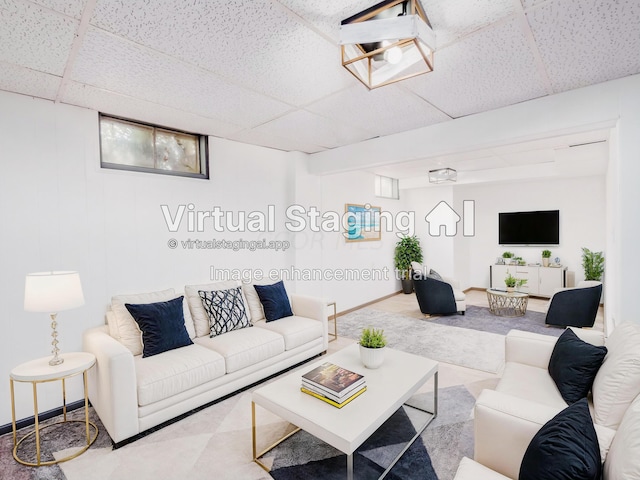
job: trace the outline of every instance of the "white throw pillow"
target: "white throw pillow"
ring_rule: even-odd
[[[629,322],[624,322],[617,326],[607,340],[606,345],[608,352],[595,378],[592,388],[595,417],[595,423],[617,429],[625,412],[631,403],[640,393],[640,331],[640,326]]]
[[[112,316],[108,315],[107,316],[110,335],[121,343],[131,351],[134,355],[138,355],[142,354],[143,349],[141,332],[137,324],[126,308],[124,304],[147,304],[161,302],[171,300],[178,297],[173,289],[139,294],[117,295],[112,297],[111,304]],[[183,312],[185,319],[185,326],[190,338],[195,338],[195,332],[190,313],[185,301],[183,301]]]
[[[189,285],[185,286],[185,294],[194,324],[196,337],[210,336],[210,329],[209,318],[199,295],[198,291],[211,291],[226,290],[235,287],[240,286],[240,282],[236,280],[226,281],[206,284],[194,285]],[[249,310],[247,314],[249,321],[252,321],[252,316]],[[244,302],[247,306],[247,300],[245,296]]]
[[[411,268],[415,271],[419,273],[424,277],[426,277],[430,272],[427,266],[417,262],[413,261],[412,263],[411,261]]]
[[[640,480],[640,457],[638,453],[640,450],[640,396],[634,400],[625,413],[623,418],[616,433],[604,463],[603,474],[603,478],[610,480]]]

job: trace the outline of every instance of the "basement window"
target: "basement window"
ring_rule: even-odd
[[[375,177],[375,196],[385,198],[395,199],[399,199],[399,183],[398,179],[377,175]]]
[[[208,152],[206,136],[168,129],[162,127],[104,115],[100,115],[100,135],[101,167],[106,168],[208,179]]]

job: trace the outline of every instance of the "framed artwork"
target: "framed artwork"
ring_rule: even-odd
[[[368,204],[364,205],[354,204],[345,204],[346,230],[344,234],[347,242],[374,241],[381,240],[381,232],[380,219],[381,207],[372,206]]]

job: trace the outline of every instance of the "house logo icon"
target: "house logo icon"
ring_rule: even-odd
[[[451,238],[457,234],[458,224],[463,219],[463,236],[475,236],[475,201],[469,200],[463,202],[463,214],[462,218],[446,201],[441,201],[424,217],[429,226],[429,236],[439,237],[444,229],[444,235]]]

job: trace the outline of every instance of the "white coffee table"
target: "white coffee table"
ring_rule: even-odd
[[[419,356],[387,348],[384,365],[374,370],[366,369],[360,361],[358,345],[354,344],[334,354],[327,356],[254,391],[252,397],[252,441],[254,461],[267,471],[268,467],[259,460],[263,455],[301,429],[311,434],[346,454],[347,478],[353,479],[353,453],[422,386],[433,377],[434,381],[434,404],[432,412],[413,406],[409,406],[428,413],[428,420],[418,429],[415,435],[379,478],[383,478],[437,415],[438,362]],[[327,361],[364,375],[366,379],[367,391],[347,405],[339,409],[300,391],[301,375]],[[256,404],[295,425],[299,428],[262,452],[257,452]]]

